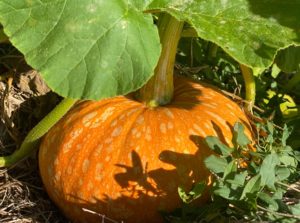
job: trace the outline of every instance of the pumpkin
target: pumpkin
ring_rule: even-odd
[[[39,152],[39,162],[41,176],[46,189],[51,199],[55,202],[68,218],[75,222],[97,222],[106,217],[117,221],[132,222],[162,222],[159,210],[170,211],[180,206],[181,201],[177,191],[179,185],[187,191],[191,189],[196,182],[205,181],[210,185],[210,174],[204,164],[204,159],[213,153],[203,141],[206,136],[217,136],[227,145],[232,146],[231,142],[233,125],[237,122],[243,123],[246,128],[246,134],[251,138],[251,128],[241,108],[215,88],[203,83],[197,83],[182,77],[176,77],[173,100],[168,105],[152,108],[134,99],[132,95],[120,96],[99,101],[83,101],[75,105],[47,134],[42,141]],[[205,201],[208,196],[208,190],[200,203]]]

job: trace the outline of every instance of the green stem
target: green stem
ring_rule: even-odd
[[[208,60],[214,60],[212,59],[216,58],[218,49],[218,45],[212,42],[210,42],[209,45],[208,56]]]
[[[293,75],[293,76],[288,82],[285,87],[287,91],[289,91],[293,89],[296,85],[300,83],[300,71],[299,71],[297,72]]]
[[[249,103],[249,105],[247,109],[250,111],[252,111],[252,108],[255,102],[256,92],[256,88],[254,76],[252,71],[251,68],[248,67],[242,64],[240,64],[240,68],[244,79],[246,94],[245,93],[245,98]]]
[[[177,50],[177,46],[179,41],[184,23],[177,20],[170,15],[166,14],[162,14],[159,19],[158,27],[162,46],[162,50],[161,55],[156,68],[154,72],[154,76],[150,79],[146,85],[139,90],[139,94],[137,97],[148,106],[155,107],[167,104],[172,100],[174,88],[173,83],[173,72],[175,63],[175,59]]]
[[[73,99],[67,99],[69,98],[65,99],[61,102],[43,119],[31,130],[25,138],[20,148],[10,155],[2,157],[0,157],[0,167],[6,167],[10,166],[23,159],[32,153],[35,149],[38,143],[40,138],[45,135],[52,126],[53,126],[67,113],[77,100]]]

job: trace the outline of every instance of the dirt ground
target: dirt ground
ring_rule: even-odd
[[[26,66],[23,57],[12,48],[7,47],[5,53],[0,51],[0,155],[7,155],[17,149],[29,130],[41,119],[59,102],[60,98],[49,90],[39,76],[37,72]],[[50,200],[45,192],[39,175],[37,161],[35,152],[30,158],[18,163],[15,167],[0,169],[0,222],[3,223],[39,222],[44,223],[64,223],[68,222],[60,213]]]

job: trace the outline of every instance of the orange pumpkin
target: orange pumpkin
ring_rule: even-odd
[[[170,211],[180,206],[181,201],[177,192],[178,186],[183,186],[187,191],[191,189],[194,183],[204,180],[209,184],[209,171],[205,168],[203,160],[212,153],[202,140],[207,136],[216,135],[224,142],[231,146],[232,128],[235,122],[242,122],[246,127],[246,134],[251,138],[250,126],[246,117],[238,105],[227,98],[219,91],[209,85],[196,83],[184,78],[176,78],[173,101],[168,105],[154,108],[150,108],[128,96],[121,96],[96,102],[92,101],[83,101],[74,106],[71,111],[48,132],[41,145],[39,155],[39,160],[41,176],[47,191],[51,198],[69,218],[76,222],[99,222],[105,216],[116,221],[133,222],[162,222],[159,210]]]

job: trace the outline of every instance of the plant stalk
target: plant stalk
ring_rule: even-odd
[[[180,38],[183,27],[184,22],[179,21],[170,15],[166,14],[162,14],[159,18],[158,27],[162,46],[162,50],[158,64],[154,72],[154,76],[147,82],[145,86],[140,89],[137,96],[140,101],[144,102],[147,106],[152,107],[156,107],[162,105],[168,104],[172,100],[174,88],[173,81],[173,73],[178,43]]]
[[[247,107],[247,110],[251,112],[255,102],[256,92],[256,88],[254,76],[252,71],[251,68],[248,67],[242,64],[240,64],[240,68],[244,79],[245,87],[245,98],[249,103]]]
[[[10,155],[2,157],[0,157],[0,167],[6,167],[14,165],[14,164],[23,159],[32,153],[36,148],[42,136],[44,136],[49,130],[54,125],[67,113],[77,100],[73,99],[66,98],[61,102],[46,116],[29,132],[22,143],[20,148]]]

